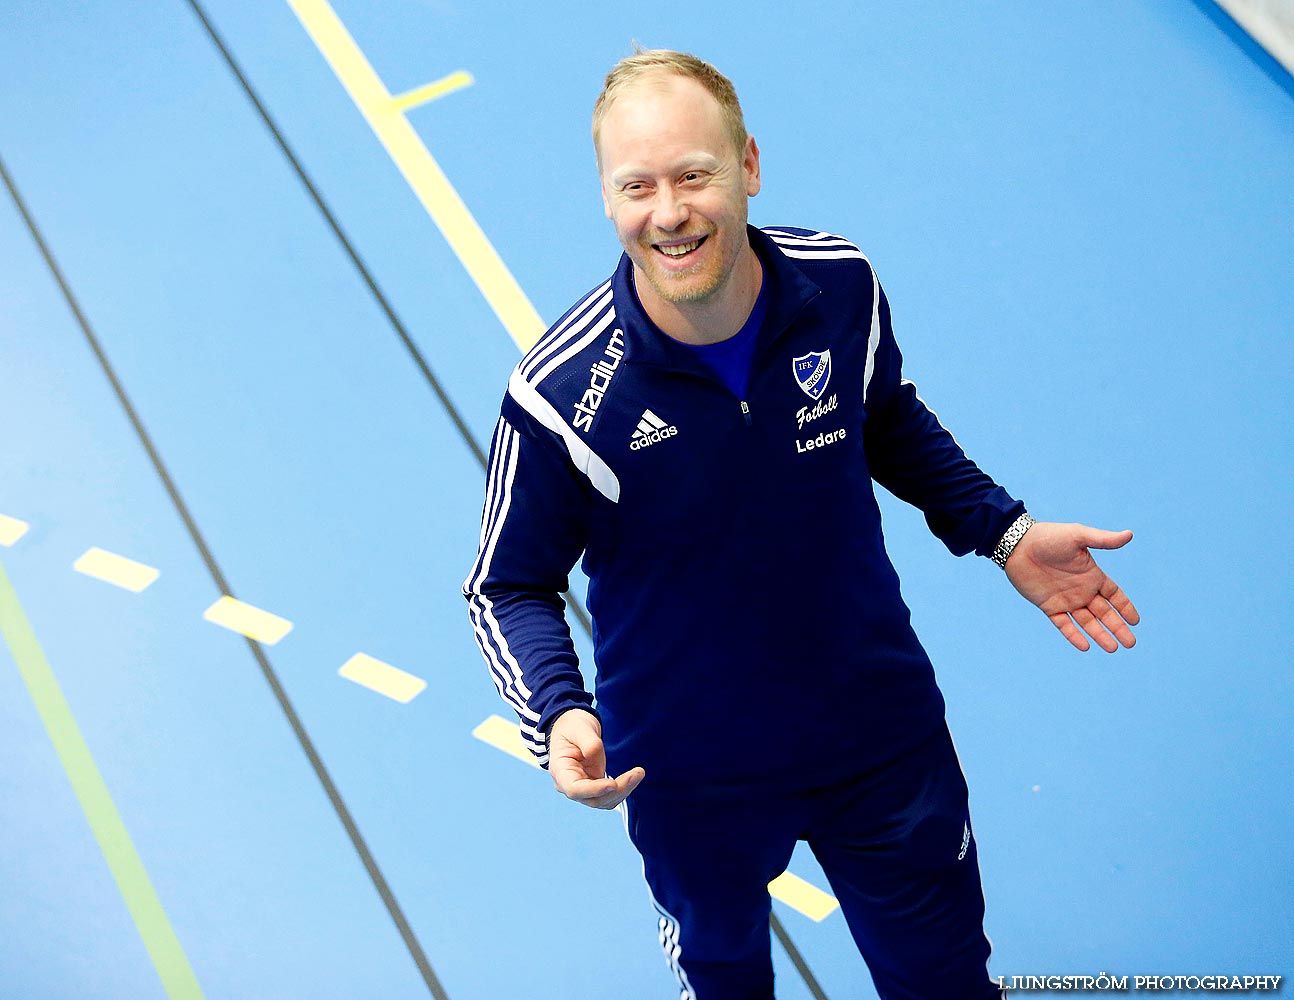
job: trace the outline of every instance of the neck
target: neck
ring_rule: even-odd
[[[635,287],[642,306],[655,325],[668,336],[685,344],[701,345],[722,342],[740,331],[753,309],[762,285],[763,269],[753,249],[746,244],[727,281],[705,300],[693,302],[675,302],[660,297],[649,282],[635,272]]]

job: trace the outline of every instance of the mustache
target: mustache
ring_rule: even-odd
[[[689,242],[706,238],[713,233],[704,231],[692,234],[682,233],[664,233],[645,235],[639,241],[651,245],[659,243],[672,243]]]

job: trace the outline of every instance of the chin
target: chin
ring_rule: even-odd
[[[708,300],[714,293],[716,289],[711,285],[672,290],[670,294],[662,294],[662,297],[675,304],[694,304]]]
[[[722,283],[713,275],[704,273],[690,274],[681,276],[668,274],[661,275],[648,271],[647,275],[653,290],[663,300],[677,304],[685,304],[701,302],[711,297]]]

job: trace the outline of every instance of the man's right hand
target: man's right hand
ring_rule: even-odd
[[[589,712],[573,708],[559,716],[549,731],[549,770],[557,790],[571,799],[593,808],[613,810],[636,788],[646,774],[643,768],[635,767],[613,780],[605,772],[605,753],[599,720]]]

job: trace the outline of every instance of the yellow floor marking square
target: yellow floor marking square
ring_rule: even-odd
[[[158,569],[117,554],[93,546],[74,562],[73,567],[76,571],[138,594],[156,581],[160,574]]]
[[[409,702],[426,688],[426,681],[389,664],[363,653],[356,653],[340,668],[339,675],[403,704]]]
[[[519,726],[497,715],[491,715],[472,731],[472,736],[510,755],[535,768],[539,767],[537,760],[522,742]]]
[[[290,632],[294,626],[290,621],[226,595],[222,597],[203,613],[204,619],[267,645],[274,645]]]
[[[787,871],[769,883],[769,892],[773,897],[790,906],[816,922],[820,922],[839,907],[838,901],[830,895]]]
[[[29,524],[16,518],[0,514],[0,545],[11,546],[24,536],[30,528]]]

